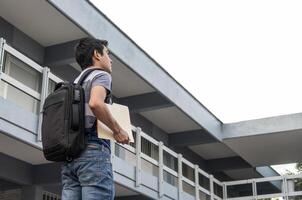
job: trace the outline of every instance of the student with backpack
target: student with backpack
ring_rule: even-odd
[[[112,130],[116,141],[123,144],[129,143],[129,138],[127,133],[120,126],[111,114],[105,103],[112,104],[111,83],[112,61],[109,56],[108,43],[106,40],[102,40],[91,38],[86,38],[80,40],[75,49],[75,54],[76,60],[83,70],[81,74],[75,79],[73,91],[65,94],[63,92],[64,87],[59,85],[55,95],[49,96],[44,105],[44,110],[42,126],[42,137],[43,149],[46,159],[56,161],[63,161],[61,173],[62,177],[62,200],[110,200],[114,199],[114,185],[112,167],[110,159],[111,155],[110,148],[110,141],[105,139],[101,139],[97,137],[96,123],[97,119],[101,121]],[[66,118],[70,120],[68,128],[63,128],[62,132],[67,131],[64,129],[70,129],[67,136],[62,136],[62,139],[52,139],[51,133],[56,132],[58,129],[53,127],[57,124],[55,121],[59,116],[53,116],[60,104],[53,103],[64,98],[67,103],[73,102],[69,109],[63,109],[64,111],[69,110],[66,116],[61,118]],[[81,114],[74,114],[79,112],[84,109],[84,114],[81,121]],[[77,91],[78,87],[83,87],[83,94]],[[79,132],[81,125],[82,120],[84,130]],[[84,101],[83,106],[75,103],[82,101]],[[56,153],[53,149],[62,149]],[[73,134],[75,129],[80,133]],[[70,101],[66,99],[70,93]],[[57,146],[49,145],[51,142]],[[66,86],[70,91],[71,86]],[[65,135],[61,133],[57,135]]]

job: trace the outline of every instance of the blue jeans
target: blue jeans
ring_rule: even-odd
[[[62,166],[62,172],[61,170],[63,188],[62,193],[62,200],[113,200],[115,191],[114,184],[112,169],[112,165],[110,161],[110,150],[103,145],[94,143],[90,143],[78,158],[69,163],[65,162]]]

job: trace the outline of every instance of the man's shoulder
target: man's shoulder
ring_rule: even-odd
[[[87,82],[89,82],[95,79],[96,78],[102,77],[110,80],[110,82],[112,78],[110,73],[109,73],[105,71],[100,69],[95,69],[97,70],[94,70],[85,78],[84,83]],[[74,81],[74,83],[77,83],[80,78],[87,69],[83,71],[78,75]]]
[[[92,71],[90,75],[89,75],[87,79],[89,80],[93,80],[94,78],[103,77],[107,77],[111,79],[111,75],[107,72],[102,70],[97,70],[99,69]]]

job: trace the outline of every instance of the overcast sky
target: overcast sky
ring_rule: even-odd
[[[226,123],[272,116],[302,112],[302,80],[301,76],[302,68],[302,1],[296,0],[208,0],[91,0],[106,15],[187,89],[204,105],[223,122]]]
[[[285,175],[289,173],[290,172],[295,174],[299,173],[298,172],[295,166],[297,165],[295,164],[285,164],[281,165],[276,165],[270,166],[274,169],[281,175]]]

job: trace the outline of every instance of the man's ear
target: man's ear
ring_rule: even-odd
[[[94,50],[93,55],[95,59],[100,60],[101,58],[101,57],[100,53],[96,50]]]

